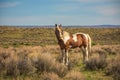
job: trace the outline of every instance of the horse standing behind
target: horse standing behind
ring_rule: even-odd
[[[64,31],[63,30],[61,25],[59,25],[55,24],[55,32],[58,42],[59,46],[60,46],[62,54],[62,63],[66,64],[67,66],[68,64],[68,50],[71,48],[77,48],[78,47],[82,49],[83,55],[83,63],[87,62],[88,60],[89,55],[91,51],[91,39],[89,35],[84,33],[80,33],[70,34],[68,32]]]

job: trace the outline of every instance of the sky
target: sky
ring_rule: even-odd
[[[68,25],[120,25],[120,0],[0,0],[0,25],[53,25],[57,23],[57,24]]]

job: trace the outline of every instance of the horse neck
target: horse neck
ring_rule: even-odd
[[[71,36],[70,35],[68,32],[64,31],[63,32],[63,38],[67,36]]]

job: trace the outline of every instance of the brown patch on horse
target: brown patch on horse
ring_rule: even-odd
[[[80,48],[82,46],[86,47],[88,42],[86,35],[81,34],[77,34],[78,41],[82,42],[81,43]]]
[[[61,49],[64,49],[65,48],[65,44],[64,44],[63,40],[59,40],[58,43],[59,44]]]
[[[77,40],[78,41],[74,41],[73,39],[73,35],[70,35],[70,39],[67,41],[65,45],[66,45],[66,48],[69,48],[71,45],[71,48],[81,47],[82,46],[86,47],[88,42],[87,41],[85,35],[81,34],[76,34]]]

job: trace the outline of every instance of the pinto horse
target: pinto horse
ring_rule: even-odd
[[[83,55],[83,63],[87,62],[88,60],[89,54],[91,51],[91,39],[89,35],[84,33],[80,33],[70,34],[68,32],[64,31],[63,30],[61,25],[59,25],[55,24],[55,32],[58,42],[59,46],[60,46],[62,54],[62,63],[66,64],[67,66],[68,64],[68,50],[72,48],[77,48],[78,47],[82,49]]]

